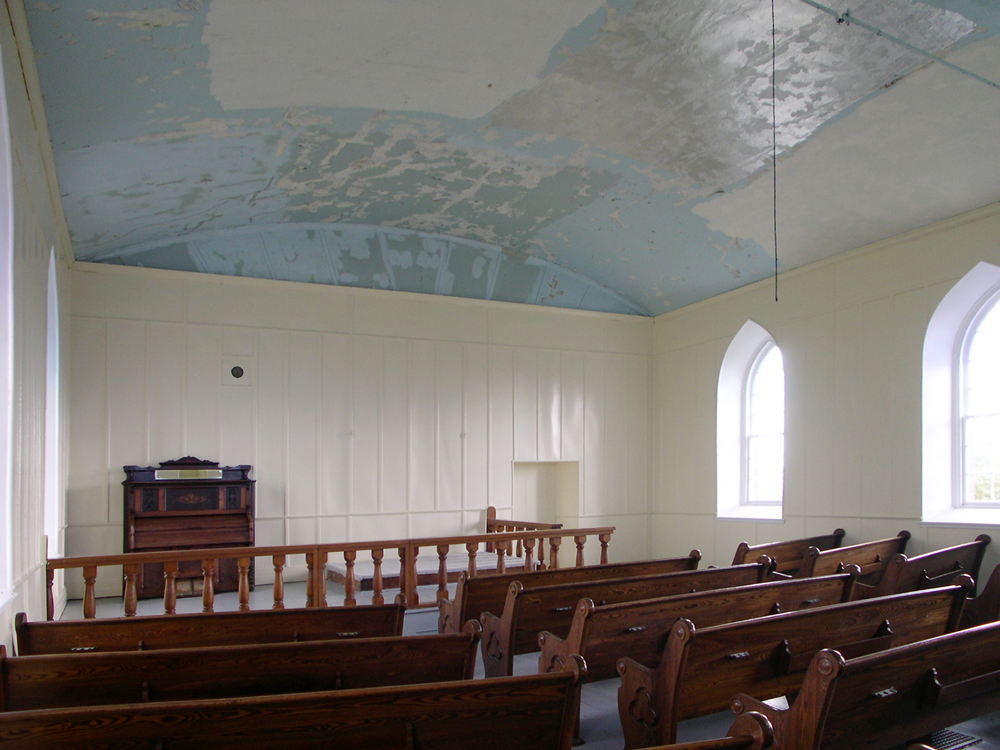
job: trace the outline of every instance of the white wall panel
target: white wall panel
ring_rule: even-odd
[[[893,465],[892,460],[892,394],[893,390],[892,375],[896,364],[881,354],[893,351],[892,298],[881,298],[862,305],[862,324],[861,353],[865,363],[865,375],[862,381],[862,409],[867,426],[858,432],[862,453],[862,495],[863,513],[867,516],[887,516],[891,514]]]
[[[561,457],[561,375],[560,352],[549,350],[539,350],[537,354],[538,410],[538,436],[537,459],[541,461],[558,461]]]
[[[217,327],[191,325],[186,328],[185,349],[184,416],[184,455],[192,455],[209,460],[220,460],[221,447],[222,331]]]
[[[292,333],[289,338],[288,433],[288,509],[291,516],[314,516],[320,513],[319,502],[319,460],[320,428],[317,405],[320,401],[320,388],[322,364],[322,335],[314,333]]]
[[[255,468],[257,513],[260,518],[287,518],[287,444],[289,337],[287,332],[264,329],[259,332],[255,407],[257,416],[256,449],[256,463]],[[243,390],[243,386],[227,386],[227,390],[231,388]]]
[[[463,396],[464,378],[462,345],[443,342],[436,345],[436,382],[438,418],[437,429],[438,462],[437,477],[437,510],[458,510],[462,508],[463,466],[462,458],[464,425],[463,414],[464,400]]]
[[[381,461],[382,493],[381,512],[405,514],[407,510],[407,479],[409,475],[409,344],[405,339],[384,339],[382,352],[383,362],[382,456]]]
[[[378,511],[379,494],[380,418],[381,405],[380,400],[381,348],[379,339],[368,337],[355,337],[353,341],[353,422],[352,513],[372,513]]]
[[[559,422],[560,443],[558,447],[558,458],[564,461],[579,461],[583,458],[585,390],[584,355],[576,352],[562,352],[560,361],[559,380],[560,407]]]
[[[184,325],[176,323],[154,323],[147,325],[147,348],[146,387],[148,420],[151,425],[156,425],[158,429],[150,430],[148,444],[149,460],[157,464],[161,461],[186,456],[184,442],[185,423],[186,338]]]
[[[519,348],[514,350],[514,376],[513,381],[514,391],[514,461],[538,461],[538,375],[537,350]]]
[[[151,459],[147,448],[150,430],[147,419],[146,384],[146,326],[143,322],[111,321],[108,325],[108,360],[107,367],[108,389],[108,441],[109,449],[107,522],[113,525],[122,523],[122,494],[121,483],[125,477],[122,467],[126,465],[147,465]]]
[[[586,354],[584,362],[584,394],[583,499],[581,515],[596,515],[606,507],[607,485],[606,457],[607,445],[606,402],[608,358],[601,354]]]
[[[436,502],[437,428],[436,350],[432,342],[418,340],[411,342],[410,354],[409,415],[410,452],[409,461],[409,508],[411,512],[434,511]]]
[[[628,509],[628,491],[629,483],[627,447],[630,443],[629,434],[633,426],[629,425],[628,362],[627,355],[613,355],[608,358],[606,392],[606,447],[605,451],[606,493],[598,512],[605,514],[625,513]],[[607,450],[611,446],[618,446],[619,450]],[[588,512],[594,511],[588,508]]]
[[[464,375],[463,392],[464,400],[463,481],[463,506],[467,509],[485,509],[489,503],[489,421],[488,417],[489,397],[488,348],[483,345],[468,344],[463,347],[463,365]]]
[[[628,488],[627,507],[628,512],[634,514],[644,514],[647,509],[647,454],[646,447],[648,439],[648,358],[643,356],[629,355],[626,361],[626,386],[628,398],[628,439],[626,445],[626,460]]]
[[[107,380],[106,321],[86,318],[74,318],[71,325],[69,370],[73,373],[69,395],[70,416],[69,427],[70,432],[69,473],[67,480],[67,525],[82,526],[97,523],[107,523],[109,483],[107,477],[109,469],[107,407],[106,394]]]
[[[328,334],[323,337],[322,379],[320,405],[322,430],[320,512],[327,515],[350,513],[350,496],[352,463],[351,418],[352,395],[350,386],[353,369],[351,363],[351,338],[342,334]]]
[[[514,443],[513,348],[495,346],[490,348],[488,357],[489,439],[489,504],[499,507],[509,507],[512,501],[512,476],[514,456]]]

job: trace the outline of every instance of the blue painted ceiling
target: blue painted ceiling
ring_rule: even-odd
[[[643,315],[659,314],[769,276],[774,270],[771,178],[771,5],[743,0],[499,0],[479,4],[462,0],[25,0],[61,192],[76,259],[205,272],[450,295]],[[1000,199],[996,141],[1000,92],[927,61],[918,55],[796,0],[777,0],[779,264],[785,270]],[[861,0],[852,14],[986,76],[1000,77],[1000,10],[992,0]]]

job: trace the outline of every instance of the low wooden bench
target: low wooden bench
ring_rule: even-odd
[[[701,557],[700,550],[694,549],[686,557],[553,569],[527,573],[523,571],[512,573],[471,578],[460,574],[454,600],[439,600],[438,633],[456,632],[467,619],[478,619],[483,611],[500,611],[511,583],[519,580],[525,588],[591,580],[602,580],[694,570],[698,568]]]
[[[844,529],[838,528],[831,534],[798,539],[752,545],[742,541],[738,546],[731,565],[736,565],[757,561],[761,555],[766,555],[775,562],[777,573],[790,575],[797,571],[810,546],[822,551],[839,547],[846,533]]]
[[[597,606],[590,598],[583,599],[577,604],[568,636],[564,639],[544,630],[538,637],[540,649],[539,672],[558,671],[570,655],[577,654],[584,658],[588,666],[588,681],[617,678],[617,659],[627,656],[640,663],[654,665],[659,661],[666,640],[675,622],[683,617],[691,620],[698,628],[846,602],[850,600],[855,576],[845,573],[833,576],[769,582],[662,598]]]
[[[1000,564],[994,570],[976,598],[968,600],[965,605],[961,625],[964,629],[1000,620]]]
[[[858,584],[853,595],[859,599],[938,587],[950,584],[960,575],[967,574],[977,581],[982,560],[991,538],[984,533],[971,542],[942,549],[911,557],[899,553],[889,559],[882,577],[876,585]]]
[[[15,617],[18,655],[65,653],[85,651],[119,651],[319,640],[396,636],[401,635],[406,600],[399,594],[394,604],[320,608],[96,619],[29,622],[23,612]]]
[[[1000,623],[994,623],[855,658],[847,658],[835,649],[824,650],[814,655],[797,696],[788,709],[777,708],[745,694],[735,696],[730,704],[737,715],[728,740],[717,740],[714,748],[745,748],[751,750],[877,750],[925,740],[927,736],[958,723],[994,712],[1000,704]],[[700,742],[670,746],[676,750],[709,750]]]
[[[459,634],[240,645],[215,647],[6,657],[6,649],[0,644],[0,710],[9,711],[168,700],[187,700],[376,687],[473,679],[481,628],[477,621],[469,621]]]
[[[517,748],[521,750],[571,750],[579,708],[579,694],[586,667],[576,658],[563,673],[352,690],[186,701],[167,701],[0,713],[0,744],[7,750],[65,750],[86,747],[109,747],[232,750],[385,750],[395,748],[453,750]]]
[[[675,742],[678,721],[725,710],[733,693],[746,691],[766,700],[796,691],[814,654],[824,648],[836,648],[854,656],[938,636],[957,629],[968,587],[956,586],[871,599],[698,629],[686,618],[675,622],[657,667],[651,668],[625,657],[617,665],[622,678],[617,701],[627,748],[638,748]]]
[[[881,576],[887,563],[894,555],[904,553],[911,534],[904,529],[895,537],[825,550],[814,547],[808,548],[800,566],[793,577],[804,577],[828,575],[844,571],[847,565],[857,565],[861,572],[861,581],[876,584]]]
[[[482,653],[486,677],[494,677],[512,674],[514,655],[538,650],[538,634],[543,631],[549,631],[564,639],[568,634],[578,602],[585,597],[604,604],[643,600],[758,583],[766,579],[771,569],[770,564],[756,563],[748,565],[598,581],[583,581],[558,585],[526,588],[518,581],[510,584],[501,615],[483,611],[480,619],[483,624]]]

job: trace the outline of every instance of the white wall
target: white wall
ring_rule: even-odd
[[[705,564],[728,564],[739,541],[760,542],[829,532],[840,525],[849,532],[845,544],[894,535],[904,527],[914,534],[908,550],[915,553],[965,541],[991,529],[983,527],[931,526],[921,524],[921,372],[923,340],[929,318],[948,289],[980,260],[1000,265],[1000,208],[999,204],[780,276],[777,304],[772,281],[762,282],[655,319],[653,401],[655,405],[653,455],[659,456],[651,505],[652,555],[666,554],[695,540],[705,555]],[[786,448],[784,521],[757,522],[715,519],[716,466],[715,461],[716,393],[720,365],[731,340],[748,318],[771,332],[784,356],[786,384]],[[993,543],[983,566],[988,571],[1000,562],[1000,532],[992,528]]]
[[[619,526],[611,545],[612,558],[633,559],[646,556],[648,409],[652,320],[445,298],[77,263],[73,271],[71,426],[66,555],[117,553],[122,550],[122,465],[147,465],[189,454],[227,464],[250,463],[257,483],[256,542],[261,545],[374,540],[482,531],[487,504],[497,506],[502,517],[512,512],[512,474],[514,461],[579,461],[581,466],[580,524]],[[237,363],[249,374],[235,384],[224,384],[224,374]],[[101,592],[113,593],[120,582],[110,580]]]
[[[45,584],[43,538],[47,275],[50,249],[54,247],[59,258],[69,258],[69,243],[56,191],[46,131],[23,7],[19,2],[0,4],[0,43],[12,149],[14,260],[14,341],[12,445],[11,529],[12,577],[15,600],[0,613],[0,642],[11,649],[13,614],[24,610],[32,620],[45,618]],[[69,307],[68,278],[65,261],[59,265],[58,278],[63,310]]]

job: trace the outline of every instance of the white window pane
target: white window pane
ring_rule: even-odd
[[[962,368],[963,392],[962,415],[962,435],[964,474],[963,503],[997,503],[1000,478],[1000,307],[995,304],[969,333]]]
[[[746,503],[780,503],[782,499],[784,446],[784,383],[783,360],[780,350],[774,345],[765,350],[750,371],[747,392],[747,418],[745,439],[746,453]]]

